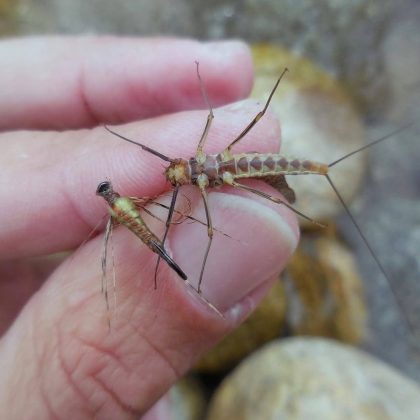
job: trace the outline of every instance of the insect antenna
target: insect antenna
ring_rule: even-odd
[[[173,162],[174,160],[151,148],[140,143],[134,141],[110,129],[108,126],[104,125],[104,127],[107,131],[116,136],[128,142],[135,144],[139,146],[144,150],[156,156],[165,161],[169,162]]]
[[[409,329],[412,336],[414,336],[415,326],[411,321],[404,309],[404,306],[395,287],[381,262],[374,251],[367,238],[363,232],[349,208],[328,174],[325,174],[326,179],[334,191],[355,228],[358,232],[361,238],[383,276],[386,280],[394,301],[403,317]],[[351,152],[329,164],[328,167],[330,168],[334,166],[338,163],[353,155],[387,139],[405,130],[415,124],[414,122],[410,122],[394,131],[358,149]]]
[[[376,144],[381,142],[387,139],[392,137],[397,134],[404,131],[415,124],[414,122],[411,122],[382,137],[376,140],[371,142],[364,146],[351,152],[329,164],[328,165],[329,169],[330,168],[334,166],[338,163],[359,152],[371,147]]]
[[[338,198],[350,219],[358,232],[369,252],[373,258],[377,265],[387,282],[393,297],[394,301],[402,314],[411,332],[415,332],[415,327],[407,315],[405,310],[403,304],[400,299],[396,289],[391,280],[373,249],[370,244],[356,220],[350,211],[344,200],[336,187],[329,176],[325,175],[327,180],[333,189]]]

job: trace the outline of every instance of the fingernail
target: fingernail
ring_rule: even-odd
[[[298,235],[293,227],[294,216],[283,206],[241,195],[209,192],[209,207],[215,231],[201,286],[203,296],[222,312],[231,308],[258,287],[280,273],[297,244]],[[197,289],[204,255],[208,243],[207,228],[199,223],[184,223],[175,228],[170,239],[170,246],[176,261],[188,275],[188,281]],[[206,220],[202,201],[198,199],[192,215],[202,221]]]

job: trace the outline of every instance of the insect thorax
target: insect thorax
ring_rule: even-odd
[[[166,179],[173,185],[183,185],[191,183],[191,176],[189,162],[183,159],[177,159],[172,161],[165,171]]]
[[[219,163],[216,155],[204,155],[203,163],[200,163],[196,158],[192,158],[189,160],[189,164],[191,180],[192,184],[197,184],[198,180],[201,179],[206,178],[208,182],[208,187],[212,188],[223,184],[223,180],[219,171]]]

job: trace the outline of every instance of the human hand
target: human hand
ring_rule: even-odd
[[[107,212],[103,200],[95,196],[96,185],[107,178],[111,179],[117,191],[124,195],[154,196],[167,190],[161,161],[138,148],[113,137],[103,129],[102,124],[126,124],[117,130],[172,157],[189,157],[194,154],[207,114],[196,76],[194,61],[198,61],[207,92],[213,106],[238,100],[249,93],[252,80],[252,66],[249,51],[240,43],[200,43],[190,40],[93,38],[37,38],[7,41],[0,43],[0,126],[4,132],[0,137],[0,220],[0,266],[1,290],[0,325],[3,335],[0,345],[0,418],[130,418],[146,412],[195,361],[249,314],[275,279],[296,245],[298,232],[294,215],[283,207],[232,189],[209,192],[209,204],[215,227],[228,234],[231,238],[216,234],[203,280],[203,295],[225,314],[223,319],[203,304],[165,264],[161,264],[158,276],[158,289],[154,290],[153,278],[156,256],[124,227],[115,228],[113,242],[117,287],[117,306],[113,312],[109,332],[105,305],[100,291],[101,277],[100,260],[103,244],[102,234],[84,243],[67,260],[59,253],[79,246]],[[184,223],[171,230],[166,247],[192,283],[196,283],[207,240],[207,231],[202,225]],[[205,148],[210,152],[218,152],[247,125],[261,107],[246,101],[218,110]],[[236,150],[278,150],[279,128],[275,119],[267,114]],[[194,188],[187,188],[195,216],[204,219],[201,200]],[[153,225],[153,232],[160,234],[163,226]],[[202,111],[174,112],[200,107]]]

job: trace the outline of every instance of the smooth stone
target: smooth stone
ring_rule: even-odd
[[[196,378],[192,376],[188,376],[181,379],[171,387],[169,391],[156,402],[153,407],[140,418],[143,420],[156,420],[160,419],[171,420],[202,420],[204,415],[206,404],[206,392],[201,382]]]
[[[260,99],[263,107],[277,79],[286,66],[290,70],[283,78],[272,99],[269,109],[280,118],[282,130],[282,142],[281,153],[289,157],[301,159],[308,159],[328,164],[359,148],[365,144],[365,130],[360,116],[356,111],[350,98],[342,87],[329,75],[309,60],[299,57],[282,48],[271,45],[255,45],[253,50],[256,72],[256,79],[252,97]],[[320,222],[331,218],[342,212],[343,208],[335,193],[325,178],[320,175],[309,175],[303,176],[291,175],[287,177],[288,184],[296,191],[297,198],[295,207],[309,217]],[[331,177],[336,187],[346,202],[350,203],[363,184],[366,162],[366,154],[360,153],[336,165],[331,171]],[[305,226],[309,224],[307,220],[300,218],[301,225]]]
[[[294,338],[287,340],[279,340],[268,345],[245,360],[225,379],[217,390],[211,402],[207,419],[212,420],[236,419],[240,420],[261,418],[266,419],[309,420],[316,419],[329,420],[352,419],[375,420],[415,420],[419,418],[420,408],[420,388],[416,383],[403,376],[393,368],[367,354],[352,347],[325,339],[305,338]]]
[[[367,335],[367,313],[364,300],[363,285],[353,253],[337,236],[334,227],[331,223],[328,229],[311,232],[304,232],[297,250],[288,265],[286,272],[282,275],[287,297],[287,323],[289,332],[293,335],[311,335],[329,337],[353,344],[360,344]]]

